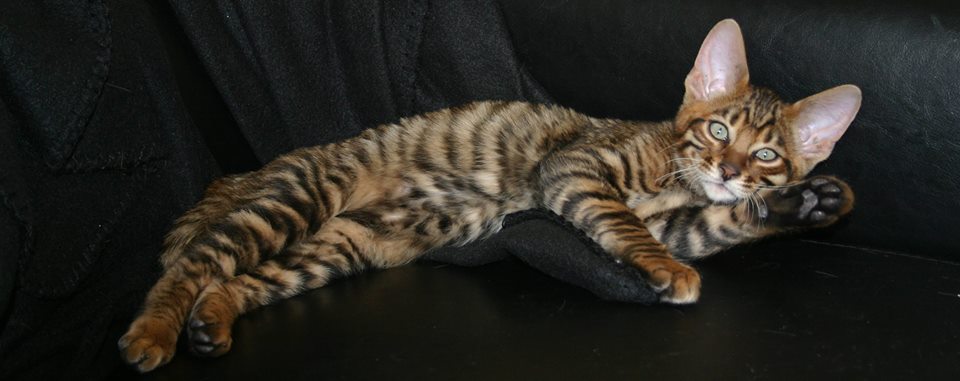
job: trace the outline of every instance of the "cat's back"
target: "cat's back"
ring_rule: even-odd
[[[365,131],[350,144],[355,146],[364,142],[375,142],[388,158],[387,162],[405,166],[412,163],[417,169],[432,171],[438,169],[459,172],[470,170],[492,169],[499,162],[501,168],[539,160],[546,152],[581,136],[583,131],[593,129],[596,120],[562,106],[514,101],[488,101],[477,101],[403,118],[398,121]]]
[[[422,129],[436,132],[449,129],[459,132],[476,131],[507,130],[526,130],[530,129],[547,131],[558,125],[573,124],[583,125],[592,124],[594,119],[568,108],[556,105],[518,101],[494,100],[484,100],[471,102],[451,107],[424,113],[400,119],[395,125],[411,132]]]

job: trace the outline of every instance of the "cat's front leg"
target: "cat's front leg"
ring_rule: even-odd
[[[644,219],[644,223],[655,237],[666,245],[669,251],[678,257],[686,259],[695,259],[708,256],[740,244],[783,233],[795,232],[831,225],[852,210],[854,202],[853,192],[845,182],[830,176],[817,176],[783,188],[761,192],[760,198],[745,201],[736,205],[711,205],[704,207],[687,207],[670,210]]]
[[[660,301],[676,304],[686,304],[695,302],[699,299],[701,282],[700,275],[691,267],[676,260],[666,246],[657,240],[639,219],[635,217],[625,205],[601,199],[593,199],[582,202],[582,208],[572,210],[560,209],[564,216],[589,236],[618,261],[627,263],[639,269],[649,284],[660,296]]]
[[[584,232],[619,262],[627,263],[639,269],[648,283],[660,296],[660,300],[667,303],[682,304],[695,303],[700,295],[701,278],[695,269],[676,260],[662,243],[657,240],[637,216],[621,200],[613,190],[598,179],[578,179],[572,184],[557,184],[546,192],[545,206],[562,216]]]

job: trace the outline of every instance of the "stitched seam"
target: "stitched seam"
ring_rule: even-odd
[[[74,155],[57,174],[69,174],[88,173],[102,171],[120,171],[126,173],[133,171],[146,166],[151,167],[164,167],[167,163],[166,156],[162,154],[155,144],[153,144],[140,148],[133,156],[126,152],[120,151],[109,153],[101,153],[94,155]]]
[[[55,153],[53,157],[45,160],[48,167],[57,170],[65,164],[65,159],[71,157],[75,150],[81,137],[85,132],[87,123],[94,112],[108,75],[112,52],[112,40],[111,33],[112,27],[109,16],[109,10],[101,0],[90,0],[88,14],[89,18],[88,26],[97,35],[96,42],[100,48],[95,57],[96,61],[91,69],[91,77],[86,81],[85,88],[80,96],[81,100],[76,107],[68,112],[73,116],[67,127],[68,134],[62,139],[69,145],[64,147],[65,151]]]
[[[136,179],[132,188],[116,198],[115,206],[102,223],[103,227],[93,233],[92,237],[79,255],[82,260],[74,262],[71,266],[73,278],[56,280],[45,282],[36,281],[25,283],[19,282],[26,292],[39,298],[55,298],[64,296],[69,292],[78,287],[88,278],[90,271],[101,258],[102,251],[109,238],[115,231],[116,227],[124,213],[130,210],[136,199],[136,194],[141,194],[146,183],[146,178],[156,176],[157,169],[166,163],[166,160],[156,160],[143,164],[131,173]],[[22,265],[19,272],[26,273]]]
[[[14,282],[15,286],[19,284],[20,280],[18,274],[22,273],[23,267],[33,248],[34,236],[34,228],[25,215],[24,210],[28,207],[17,201],[22,201],[22,197],[18,198],[0,188],[0,197],[3,201],[3,205],[11,212],[14,218],[18,223],[24,234],[21,244],[21,254],[17,257],[16,270],[14,274]]]
[[[420,3],[421,16],[415,21],[411,21],[419,24],[420,28],[419,32],[412,38],[416,38],[413,44],[413,51],[404,54],[408,56],[406,66],[403,70],[408,74],[404,75],[410,79],[403,84],[405,91],[406,102],[404,113],[409,114],[421,108],[417,99],[418,89],[417,85],[419,77],[421,65],[420,61],[422,45],[426,31],[426,24],[430,9],[430,4],[429,0],[425,0]],[[410,26],[415,27],[415,23]]]

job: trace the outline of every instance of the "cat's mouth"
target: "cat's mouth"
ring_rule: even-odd
[[[736,202],[740,200],[740,197],[736,195],[736,193],[727,186],[725,182],[712,181],[704,178],[701,183],[704,193],[709,199],[717,203],[727,204]]]

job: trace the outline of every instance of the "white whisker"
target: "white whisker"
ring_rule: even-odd
[[[659,154],[663,153],[663,152],[676,147],[686,142],[682,140],[671,144],[662,149],[657,152],[657,154]]]
[[[697,169],[695,166],[688,166],[668,173],[664,175],[657,178],[656,181],[658,182],[664,179],[674,175],[683,174],[691,172]]]

